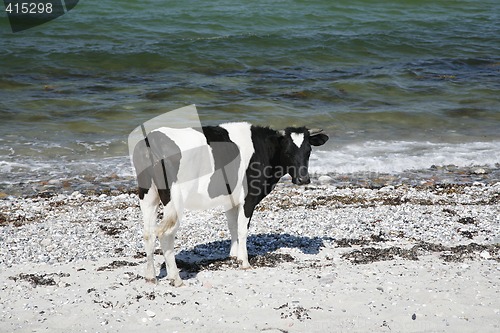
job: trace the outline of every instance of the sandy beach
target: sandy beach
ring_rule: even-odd
[[[78,192],[29,197],[6,197],[0,200],[0,258],[1,262],[0,319],[2,332],[132,332],[145,330],[171,332],[498,332],[500,328],[500,234],[499,200],[500,184],[365,187],[351,188],[318,183],[305,187],[296,187],[284,181],[262,202],[253,217],[249,238],[250,270],[241,270],[228,258],[229,236],[223,210],[188,212],[181,225],[176,242],[177,258],[186,285],[178,288],[169,285],[162,267],[158,285],[144,283],[143,275],[145,266],[138,199],[134,193],[86,195]],[[164,262],[160,250],[155,260],[159,268]]]

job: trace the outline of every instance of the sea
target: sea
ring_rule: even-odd
[[[304,126],[323,129],[331,138],[325,145],[316,149],[311,157],[310,171],[317,175],[397,175],[465,168],[478,175],[500,169],[500,1],[496,0],[335,0],[173,1],[81,0],[74,8],[58,18],[30,29],[13,33],[5,9],[0,15],[0,192],[6,195],[60,188],[70,191],[87,186],[116,187],[133,182],[134,174],[128,154],[127,137],[137,126],[169,111],[195,104],[202,125],[211,125],[224,122],[245,121],[278,129],[290,126]]]

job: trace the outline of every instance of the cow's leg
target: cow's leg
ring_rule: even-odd
[[[250,265],[248,260],[247,243],[248,228],[250,219],[251,218],[245,217],[243,205],[238,206],[237,232],[238,244],[237,258],[241,263],[241,269],[249,269]]]
[[[225,212],[228,222],[228,227],[230,232],[231,238],[231,243],[229,256],[233,258],[236,258],[238,254],[238,213],[239,207],[235,206]]]
[[[157,213],[159,202],[159,198],[157,190],[154,183],[148,191],[140,201],[140,206],[143,216],[144,227],[143,232],[143,236],[147,261],[145,276],[146,281],[148,282],[157,283],[154,264],[154,253],[156,238],[156,232],[155,234]]]
[[[161,247],[164,255],[167,272],[167,279],[172,281],[173,285],[177,287],[183,285],[183,281],[180,277],[178,268],[175,261],[174,242],[176,233],[179,227],[181,214],[171,201],[164,208],[164,216],[158,228],[158,235]]]

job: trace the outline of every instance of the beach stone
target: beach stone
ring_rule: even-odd
[[[475,174],[485,174],[488,172],[483,168],[476,168],[478,169],[474,169],[473,172]]]
[[[148,310],[145,311],[147,316],[150,318],[152,318],[156,316],[155,312],[152,311],[148,309]]]
[[[337,275],[334,273],[327,273],[327,274],[320,277],[319,282],[324,286],[329,286],[333,284],[336,280],[337,279]]]
[[[380,188],[379,192],[381,193],[385,193],[389,192],[394,191],[394,186],[390,185],[388,186],[387,186]]]
[[[330,177],[325,175],[318,177],[318,182],[322,184],[326,184],[331,183],[333,179]]]
[[[480,257],[487,260],[492,258],[491,254],[487,251],[485,250],[480,253]]]

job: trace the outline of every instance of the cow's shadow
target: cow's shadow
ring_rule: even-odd
[[[277,250],[283,248],[294,248],[298,249],[305,254],[318,254],[323,246],[325,239],[320,237],[312,237],[298,236],[287,234],[260,234],[248,236],[247,245],[249,256],[249,261],[252,267],[274,267],[283,262],[290,262],[295,260],[290,254],[277,253],[273,253]],[[218,270],[228,268],[238,268],[238,262],[233,258],[229,258],[230,240],[223,240],[196,245],[196,246],[188,250],[183,250],[176,255],[176,261],[179,268],[183,279],[189,279],[195,277],[201,270]],[[159,278],[164,278],[166,275],[165,265],[163,263],[160,273]]]

